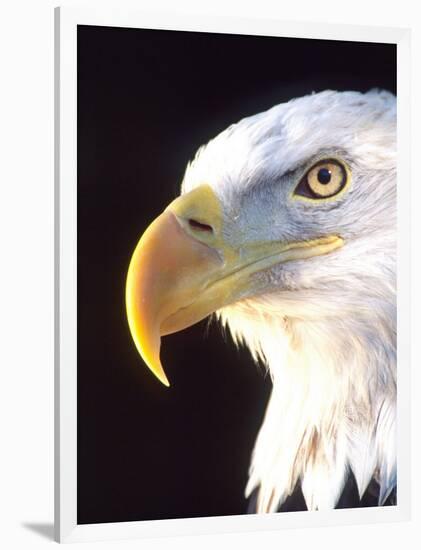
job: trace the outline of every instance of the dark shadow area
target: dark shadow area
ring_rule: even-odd
[[[26,522],[21,525],[26,529],[32,531],[42,537],[51,541],[54,540],[54,523],[42,523],[30,522]]]

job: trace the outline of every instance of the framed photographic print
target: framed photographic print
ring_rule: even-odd
[[[410,497],[409,430],[409,126],[409,30],[233,19],[203,19],[101,10],[56,9],[56,539],[68,542],[150,536],[392,521],[408,518]]]

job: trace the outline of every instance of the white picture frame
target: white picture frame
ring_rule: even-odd
[[[409,29],[291,22],[259,19],[187,17],[175,14],[160,15],[138,12],[127,12],[117,8],[91,11],[75,8],[55,8],[55,258],[55,531],[55,539],[60,542],[74,542],[229,532],[329,525],[343,525],[407,520],[410,516],[410,414],[408,405],[410,397],[410,362],[409,321],[410,299],[409,269],[410,193],[398,193],[398,361],[399,373],[398,396],[398,463],[399,479],[397,505],[390,507],[295,513],[198,518],[77,525],[77,477],[76,445],[77,425],[76,398],[77,394],[76,235],[77,174],[76,169],[77,121],[76,84],[77,80],[76,31],[78,25],[87,25],[210,32],[272,36],[392,43],[397,44],[398,72],[398,190],[400,181],[410,181],[409,156],[410,99],[409,82],[410,33]]]

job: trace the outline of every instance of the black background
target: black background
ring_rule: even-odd
[[[215,323],[204,322],[163,340],[161,359],[172,385],[168,390],[146,369],[132,342],[125,317],[124,291],[126,272],[133,249],[145,228],[178,193],[185,166],[199,147],[231,123],[297,96],[325,89],[364,91],[376,86],[396,93],[396,47],[389,45],[79,26],[78,36],[78,523],[87,523],[240,514],[248,508],[243,495],[251,453],[270,392],[270,383],[245,350],[238,350]]]

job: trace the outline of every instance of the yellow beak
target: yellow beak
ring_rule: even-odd
[[[256,242],[236,250],[226,242],[223,235],[223,214],[220,202],[209,185],[203,185],[171,202],[167,208],[147,229],[139,241],[132,256],[128,271],[126,286],[126,307],[129,326],[136,347],[146,364],[163,384],[170,386],[160,361],[160,346],[161,336],[179,331],[199,321],[222,307],[263,290],[259,278],[251,276],[278,263],[327,253],[341,246],[343,242],[340,237],[332,236],[295,243],[270,242],[266,243]]]

